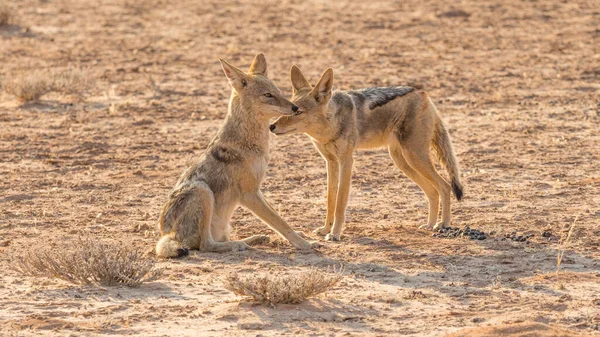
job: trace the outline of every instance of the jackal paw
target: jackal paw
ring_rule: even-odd
[[[438,221],[434,227],[433,226],[433,231],[439,231],[443,228],[447,228],[450,225],[442,221]]]
[[[421,229],[429,230],[433,231],[435,227],[434,225],[429,224],[425,224],[418,227]]]
[[[319,227],[312,232],[318,235],[324,236],[328,234],[329,233],[329,229],[327,229],[324,225],[323,227]]]
[[[305,241],[305,243],[300,246],[296,246],[296,248],[302,251],[310,251],[317,248],[322,247],[322,244],[316,241]]]
[[[339,241],[341,240],[341,236],[340,234],[336,234],[330,233],[326,235],[325,238],[326,241]]]
[[[239,251],[250,250],[251,248],[249,245],[243,242],[239,241],[235,242],[234,241],[231,247],[232,247],[232,251],[235,252]]]

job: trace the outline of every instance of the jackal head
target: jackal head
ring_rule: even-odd
[[[239,103],[244,109],[256,114],[261,118],[267,119],[284,115],[291,115],[298,111],[298,107],[289,100],[283,97],[280,90],[267,76],[267,63],[264,55],[260,52],[255,58],[247,73],[234,66],[221,58],[220,61],[224,72],[228,80],[234,91],[234,96],[239,97]]]
[[[333,80],[333,70],[330,68],[325,71],[314,88],[310,84],[306,79],[299,68],[294,65],[291,69],[291,81],[293,89],[293,94],[292,101],[300,108],[291,116],[284,116],[279,118],[270,126],[270,130],[274,133],[278,135],[297,133],[306,133],[311,136],[316,135],[327,125],[327,107],[332,94]]]

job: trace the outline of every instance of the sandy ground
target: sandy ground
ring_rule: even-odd
[[[96,83],[84,102],[51,93],[38,102],[23,104],[5,93],[0,94],[0,333],[9,336],[50,335],[239,336],[324,335],[493,336],[571,336],[599,333],[600,317],[600,3],[593,0],[557,1],[297,1],[130,1],[20,0],[9,2],[17,22],[0,28],[0,75],[6,78],[19,71],[79,66],[88,68]],[[427,90],[436,102],[451,133],[462,167],[466,196],[463,202],[453,202],[453,224],[498,233],[483,241],[431,237],[431,233],[417,228],[427,220],[426,200],[421,190],[396,169],[384,149],[357,153],[344,239],[309,254],[299,254],[245,209],[237,210],[232,221],[234,238],[267,233],[273,240],[251,251],[225,254],[196,254],[184,259],[157,263],[166,270],[163,278],[135,289],[73,286],[61,281],[23,277],[10,270],[6,253],[39,244],[69,244],[80,230],[88,230],[101,239],[121,241],[146,251],[157,242],[156,219],[169,191],[184,168],[203,151],[224,118],[230,90],[217,61],[219,56],[246,68],[257,51],[266,53],[272,79],[289,95],[288,68],[297,63],[313,83],[326,67],[334,68],[337,89],[392,85],[413,85]],[[325,220],[325,165],[305,135],[272,138],[272,157],[264,187],[265,194],[290,224],[310,235]],[[288,272],[346,264],[347,277],[330,292],[300,305],[254,306],[226,290],[221,282],[228,273]],[[555,273],[560,236],[575,222],[575,228],[564,257],[559,275]],[[534,234],[529,243],[502,240],[504,233]],[[551,240],[541,236],[550,230]]]

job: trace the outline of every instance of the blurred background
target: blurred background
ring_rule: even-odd
[[[289,92],[289,68],[296,63],[314,82],[327,67],[334,68],[337,87],[343,89],[362,87],[408,84],[424,88],[440,99],[450,100],[471,110],[494,106],[568,103],[576,99],[586,108],[596,109],[599,71],[600,5],[595,1],[355,1],[174,1],[151,0],[131,1],[17,1],[3,2],[4,24],[0,29],[1,74],[7,82],[17,73],[65,67],[85,68],[95,81],[87,94],[97,101],[104,96],[128,97],[122,109],[167,110],[171,113],[200,118],[222,118],[228,90],[217,61],[221,57],[246,67],[257,52],[264,52],[269,62],[270,73],[282,89]],[[10,97],[2,96],[5,107]]]

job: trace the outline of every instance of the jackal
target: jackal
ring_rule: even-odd
[[[327,163],[328,186],[327,191],[327,212],[325,224],[314,232],[326,236],[326,240],[340,240],[351,181],[354,149],[387,147],[394,164],[419,186],[427,196],[429,204],[428,223],[419,227],[434,230],[450,225],[451,220],[450,203],[450,189],[459,201],[463,195],[458,164],[449,135],[433,103],[426,93],[410,87],[369,88],[352,91],[332,91],[333,81],[333,69],[326,69],[314,89],[296,65],[290,70],[293,93],[292,101],[301,108],[293,115],[280,117],[269,129],[277,135],[297,133],[306,133]],[[430,157],[430,146],[434,149],[438,159],[450,176],[450,184],[438,174]],[[442,205],[442,220],[437,223],[440,200]]]
[[[180,257],[188,254],[188,249],[218,252],[247,249],[248,245],[268,239],[267,235],[257,235],[238,241],[230,241],[230,217],[239,203],[247,208],[298,249],[309,249],[317,244],[306,241],[285,222],[268,203],[261,192],[260,188],[269,160],[269,120],[274,117],[292,114],[298,110],[297,106],[283,96],[275,84],[267,78],[267,64],[263,54],[258,54],[247,73],[221,59],[221,65],[232,89],[227,116],[223,125],[202,156],[181,175],[162,210],[159,221],[159,226],[161,237],[156,246],[156,254],[160,257]]]

